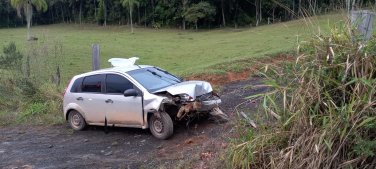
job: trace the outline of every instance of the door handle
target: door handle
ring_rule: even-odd
[[[114,102],[110,99],[104,101],[107,103],[112,103]]]
[[[79,101],[79,100],[83,101],[83,98],[81,97],[77,97],[79,98],[75,98]]]

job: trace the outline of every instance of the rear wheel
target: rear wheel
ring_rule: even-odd
[[[72,129],[77,130],[84,130],[87,126],[87,124],[85,120],[81,114],[77,111],[76,110],[72,110],[69,114],[68,119],[68,121]]]
[[[165,112],[160,112],[160,117],[153,115],[152,116],[149,121],[150,130],[154,137],[158,138],[159,139],[166,139],[170,137],[173,133],[173,123],[171,117]]]

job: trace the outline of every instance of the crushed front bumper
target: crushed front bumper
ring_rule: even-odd
[[[217,100],[213,100],[203,101],[201,102],[202,104],[201,108],[197,110],[200,111],[210,111],[219,106],[220,103],[221,105],[221,99],[215,99]]]

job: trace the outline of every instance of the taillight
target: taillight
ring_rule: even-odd
[[[64,92],[63,97],[64,97],[69,85],[73,78],[72,76],[72,78],[69,82]]]

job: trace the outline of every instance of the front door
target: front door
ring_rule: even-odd
[[[142,98],[142,94],[140,90],[138,90],[136,86],[132,83],[125,77],[119,74],[107,74],[105,82],[105,91],[104,102],[106,103],[105,107],[106,111],[106,116],[109,124],[114,124],[120,126],[143,126]],[[139,92],[137,96],[133,96],[125,97],[124,95],[124,91],[129,89],[134,89]]]

